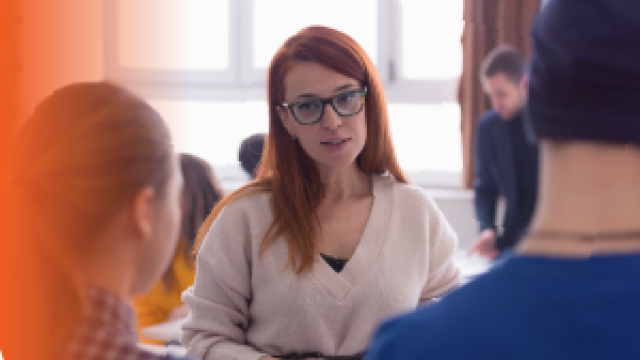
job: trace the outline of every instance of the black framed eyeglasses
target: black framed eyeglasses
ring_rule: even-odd
[[[365,87],[362,89],[347,91],[325,99],[313,99],[303,100],[292,103],[282,103],[282,106],[288,108],[296,122],[302,125],[310,125],[319,122],[322,118],[324,113],[325,105],[329,103],[337,114],[344,117],[353,116],[361,112],[364,107],[367,88]]]

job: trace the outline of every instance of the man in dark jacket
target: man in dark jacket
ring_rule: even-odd
[[[534,142],[528,139],[523,110],[527,100],[528,78],[526,72],[526,61],[520,52],[511,46],[503,45],[493,50],[484,61],[480,74],[485,91],[490,99],[493,109],[486,112],[478,119],[476,154],[475,207],[480,232],[479,238],[469,250],[489,258],[494,258],[504,251],[513,247],[525,232],[531,219],[536,202],[538,173],[538,149]],[[496,214],[497,202],[501,195],[506,201],[506,211],[501,227],[496,222]]]

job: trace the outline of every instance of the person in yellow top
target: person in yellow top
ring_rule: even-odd
[[[211,210],[223,196],[223,194],[210,166],[207,162],[195,156],[187,154],[180,154],[179,158],[184,180],[184,188],[182,196],[182,217],[180,229],[179,241],[171,264],[166,271],[162,279],[147,293],[134,299],[134,304],[137,316],[137,323],[140,340],[146,343],[161,344],[161,342],[145,338],[141,334],[141,328],[185,317],[188,313],[188,309],[181,299],[181,293],[194,283],[195,267],[192,251],[194,242],[198,229]]]

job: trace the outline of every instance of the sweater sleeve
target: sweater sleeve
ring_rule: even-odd
[[[429,255],[429,276],[426,284],[421,294],[420,303],[425,302],[431,299],[440,297],[453,290],[461,284],[461,272],[454,260],[454,255],[458,245],[457,236],[448,222],[433,200],[429,196],[428,200],[429,204],[428,219],[429,246],[430,250]]]
[[[206,360],[255,360],[268,355],[259,351],[246,343],[246,331],[250,323],[249,308],[251,297],[251,241],[247,216],[232,203],[223,210],[212,224],[196,258],[196,273],[194,285],[183,293],[183,300],[189,305],[190,313],[182,326],[181,342],[186,346],[189,356]]]

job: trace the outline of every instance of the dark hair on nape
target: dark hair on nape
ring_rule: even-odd
[[[482,63],[480,73],[482,78],[490,78],[499,74],[503,74],[511,81],[516,84],[518,84],[526,74],[527,61],[523,55],[518,49],[511,45],[505,44],[498,46],[489,53]]]
[[[255,134],[242,141],[239,151],[239,160],[242,168],[246,172],[253,178],[255,169],[259,164],[261,160],[266,136],[265,134]]]

